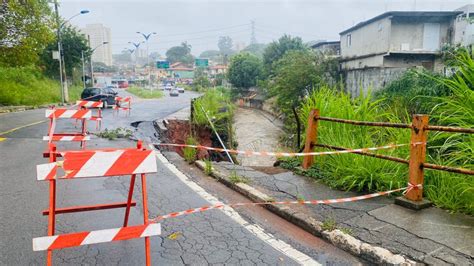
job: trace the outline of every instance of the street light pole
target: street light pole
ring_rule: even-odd
[[[105,42],[103,42],[91,50],[90,61],[91,77],[92,85],[91,83],[92,88],[94,85],[94,72],[93,67],[92,56],[95,50],[101,46],[109,43],[107,42],[103,41]]]
[[[128,42],[128,43],[133,45],[135,48],[135,53],[134,72],[133,70],[134,74],[135,78],[136,78],[136,67],[138,55],[138,49],[141,44],[141,42],[137,43],[132,42]],[[130,52],[133,53],[133,52],[134,51]]]
[[[142,35],[145,39],[147,46],[147,60],[148,78],[148,85],[150,86],[150,90],[152,90],[151,83],[151,72],[150,74],[151,69],[149,65],[149,46],[148,41],[152,34],[153,35],[157,33],[155,32],[151,32],[153,33],[146,34],[139,32],[137,32],[137,33]]]

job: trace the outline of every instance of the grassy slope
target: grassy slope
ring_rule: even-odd
[[[0,105],[21,105],[34,106],[52,103],[57,103],[61,101],[60,89],[60,85],[58,81],[52,80],[44,77],[41,72],[31,67],[13,68],[6,68],[0,67]],[[70,101],[72,102],[80,98],[81,87],[73,86],[69,88]]]
[[[141,98],[149,99],[153,99],[160,98],[164,96],[164,94],[161,90],[155,89],[151,91],[148,89],[146,89],[138,87],[130,87],[126,90],[129,92]]]

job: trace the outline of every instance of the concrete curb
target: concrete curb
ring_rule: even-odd
[[[264,205],[264,207],[290,222],[298,226],[308,232],[316,236],[321,237],[336,246],[356,256],[377,264],[388,265],[412,265],[421,264],[398,254],[394,254],[387,249],[365,243],[348,234],[337,229],[330,231],[322,229],[323,223],[306,214],[293,211],[290,207],[282,205]],[[227,186],[256,202],[275,201],[271,197],[244,183],[234,183],[229,180],[229,177],[213,168],[211,176]],[[194,163],[198,168],[204,171],[205,167],[205,163],[199,160]]]

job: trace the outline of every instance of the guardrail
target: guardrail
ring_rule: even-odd
[[[418,209],[423,208],[422,203],[424,176],[424,168],[470,175],[474,175],[474,170],[434,164],[425,162],[428,133],[430,131],[451,132],[473,134],[474,129],[470,128],[466,128],[442,126],[428,125],[428,115],[414,115],[411,124],[380,122],[375,122],[359,121],[320,116],[320,111],[317,109],[312,109],[308,118],[308,124],[306,132],[306,140],[304,150],[305,153],[311,152],[314,147],[321,147],[336,150],[349,150],[349,148],[317,143],[318,127],[319,121],[324,121],[362,126],[387,127],[407,129],[411,129],[410,152],[409,160],[386,155],[377,154],[365,151],[353,152],[357,154],[386,160],[409,165],[409,174],[408,183],[413,186],[417,186],[419,189],[412,189],[405,194],[405,198],[413,202],[415,206],[409,206]],[[314,162],[314,156],[307,156],[303,160],[302,167],[307,170]]]

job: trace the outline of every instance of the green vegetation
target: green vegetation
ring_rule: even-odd
[[[208,159],[206,159],[204,160],[205,166],[204,171],[206,174],[207,175],[211,175],[213,171],[212,161]]]
[[[96,134],[98,137],[105,138],[112,140],[119,138],[128,138],[132,136],[133,135],[133,131],[129,129],[119,127],[119,128],[114,129],[110,130],[106,129]]]
[[[301,121],[307,121],[310,110],[317,107],[323,116],[346,119],[368,121],[411,122],[411,113],[423,112],[430,115],[430,124],[474,128],[474,61],[471,54],[461,51],[456,57],[459,71],[451,77],[443,77],[423,71],[410,71],[378,93],[374,97],[370,92],[366,95],[355,98],[328,85],[318,86],[303,100],[299,109]],[[406,186],[408,169],[405,165],[374,158],[352,154],[316,157],[316,163],[309,169],[304,171],[296,170],[305,175],[317,178],[333,187],[345,190],[370,191],[379,191]],[[409,143],[411,131],[403,129],[367,127],[320,121],[318,131],[318,143],[354,148],[379,146],[391,143]],[[426,169],[424,189],[425,196],[439,207],[474,215],[474,178],[471,176]],[[429,133],[427,161],[437,164],[470,169],[474,169],[474,138],[473,134],[443,133]],[[409,146],[392,150],[385,150],[376,152],[407,159],[409,155]],[[300,159],[291,158],[283,160],[281,167],[293,169],[300,165]]]
[[[139,87],[129,87],[127,90],[127,92],[129,92],[141,98],[148,99],[153,99],[160,98],[164,96],[164,93],[160,90],[156,89],[152,90]]]
[[[229,180],[232,184],[241,183],[247,184],[250,183],[250,179],[246,177],[238,175],[236,172],[237,171],[232,171],[229,177]]]
[[[230,101],[230,96],[228,91],[220,87],[213,89],[209,88],[202,97],[197,98],[195,101],[195,111],[193,121],[196,125],[209,126],[209,123],[207,119],[206,115],[203,111],[204,109],[208,117],[212,120],[218,131],[225,130],[227,127],[227,121],[231,121],[233,113],[233,107]]]
[[[186,147],[183,150],[184,157],[187,162],[189,163],[193,163],[196,159],[197,154],[197,150],[196,148]],[[198,145],[198,141],[193,137],[188,137],[186,140],[185,144],[190,145]]]
[[[330,219],[324,220],[321,226],[322,229],[326,231],[332,231],[336,229],[337,229],[337,224],[335,220],[331,218]]]
[[[59,82],[47,78],[37,69],[33,67],[0,67],[0,105],[22,105],[35,106],[52,103],[57,103],[61,101],[60,86]],[[80,94],[82,91],[82,87],[78,86],[69,87],[70,101],[74,101],[80,98]]]
[[[194,61],[194,57],[191,54],[191,46],[187,42],[183,42],[180,46],[174,46],[167,50],[166,55],[168,61],[172,64],[178,62],[184,63],[185,64],[192,65]]]
[[[58,24],[47,0],[39,0],[26,3],[22,1],[4,1],[0,6],[1,13],[0,22],[0,105],[23,105],[36,106],[46,104],[52,104],[60,102],[61,97],[59,79],[59,70],[58,61],[52,59],[52,51],[57,49],[57,41],[55,37],[55,31]],[[69,26],[64,26],[61,31],[64,58],[69,87],[70,103],[79,99],[82,88],[81,74],[79,68],[82,50],[87,58],[91,54],[85,37],[74,28]]]
[[[249,53],[239,53],[231,58],[231,62],[228,71],[228,77],[231,84],[235,87],[241,90],[246,91],[251,87],[256,85],[258,79],[262,74],[262,64],[261,60],[257,57]]]
[[[292,37],[289,35],[284,35],[277,40],[269,44],[265,49],[263,53],[263,63],[265,71],[267,76],[273,75],[274,66],[275,68],[274,63],[281,59],[288,51],[297,50],[306,50],[307,48],[303,43],[301,37]]]

